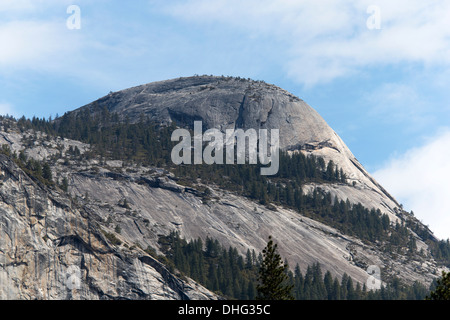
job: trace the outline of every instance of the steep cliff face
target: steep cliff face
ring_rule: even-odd
[[[177,184],[176,177],[162,169],[137,166],[123,166],[122,161],[108,161],[102,166],[98,160],[78,161],[66,154],[69,161],[58,160],[52,167],[55,176],[68,177],[70,196],[41,186],[29,178],[6,157],[1,156],[3,184],[0,189],[2,200],[0,210],[1,254],[0,267],[3,298],[83,299],[112,298],[149,299],[216,298],[213,294],[191,281],[183,281],[167,271],[165,267],[141,250],[149,246],[158,250],[158,237],[177,230],[183,238],[190,239],[212,237],[226,247],[233,246],[243,255],[249,250],[262,251],[270,234],[277,240],[281,254],[293,265],[299,264],[302,270],[317,262],[338,277],[347,274],[364,285],[368,278],[367,268],[372,264],[384,269],[387,276],[395,275],[410,284],[416,280],[428,284],[440,271],[434,260],[417,255],[387,254],[375,245],[370,245],[324,224],[282,207],[272,210],[258,203],[223,190],[208,186],[212,192],[209,200],[205,201],[202,192],[198,189]],[[76,141],[58,139],[49,143],[48,138],[39,135],[33,147],[27,149],[19,143],[21,133],[2,133],[13,150],[25,149],[28,156],[44,160],[43,154],[52,154],[62,149],[64,154],[72,145],[88,151],[90,146]],[[344,195],[351,190],[351,186],[331,186]],[[417,239],[417,251],[428,249],[426,244]],[[127,198],[127,209],[120,204]],[[78,286],[67,281],[78,280]]]
[[[101,224],[102,220],[98,214],[87,207],[78,206],[65,195],[50,189],[31,179],[6,156],[0,154],[0,299],[214,299],[215,295],[190,280],[183,280],[172,274],[160,263],[138,248],[130,249],[131,245],[128,239],[122,239],[122,246],[113,246]]]
[[[367,207],[375,207],[389,215],[391,220],[396,221],[395,208],[400,207],[396,201],[363,167],[341,139],[319,114],[304,101],[279,87],[262,82],[228,77],[199,76],[195,77],[181,78],[147,84],[112,93],[75,111],[79,112],[87,109],[92,113],[100,113],[105,108],[120,115],[123,119],[127,118],[131,122],[137,122],[143,116],[162,123],[174,122],[178,125],[192,128],[194,120],[202,120],[203,129],[215,128],[221,130],[240,128],[245,130],[250,128],[259,129],[279,129],[280,148],[293,152],[302,152],[323,157],[327,161],[332,160],[345,171],[350,184],[355,183],[355,188],[347,188],[343,194],[338,186],[330,189],[333,195],[349,200],[354,203],[360,202]]]
[[[317,262],[338,277],[347,274],[364,285],[369,277],[366,269],[373,264],[383,269],[384,277],[396,276],[410,284],[417,280],[428,285],[439,273],[439,267],[431,256],[427,244],[414,234],[417,247],[415,253],[387,253],[376,243],[368,243],[303,215],[296,211],[279,206],[274,210],[243,197],[212,185],[183,186],[174,175],[161,168],[140,166],[120,161],[105,161],[98,158],[80,159],[69,152],[75,145],[82,155],[92,147],[79,141],[50,137],[44,134],[10,129],[0,132],[0,145],[8,145],[12,153],[23,151],[27,157],[51,161],[53,177],[68,178],[68,192],[48,187],[32,179],[8,157],[0,154],[0,298],[31,299],[216,299],[215,295],[193,281],[169,272],[166,267],[142,250],[150,246],[158,251],[158,237],[177,230],[184,239],[212,237],[223,245],[236,247],[244,256],[247,250],[262,251],[270,234],[279,244],[280,251],[293,267],[298,263],[302,270]],[[339,137],[314,110],[303,101],[278,87],[261,82],[232,78],[202,76],[156,82],[113,93],[72,112],[102,113],[105,109],[118,114],[129,122],[137,122],[144,116],[161,123],[175,122],[180,126],[192,127],[194,120],[202,120],[204,128],[280,129],[280,146],[286,151],[317,155],[332,161],[343,169],[348,179],[346,183],[308,183],[302,190],[307,193],[318,187],[345,201],[359,203],[387,214],[392,222],[413,218],[400,210],[397,202],[366,171]],[[200,189],[208,187],[212,193],[206,200]],[[128,206],[120,205],[125,198]]]

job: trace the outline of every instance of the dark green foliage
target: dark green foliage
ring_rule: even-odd
[[[272,177],[262,176],[260,172],[261,165],[217,165],[173,165],[170,155],[174,143],[170,138],[175,126],[165,127],[154,123],[142,116],[140,122],[132,124],[127,121],[119,121],[118,114],[110,114],[106,108],[98,116],[92,116],[86,108],[78,113],[68,113],[52,124],[40,119],[27,120],[21,117],[18,123],[22,130],[29,128],[92,144],[94,148],[93,154],[85,153],[85,157],[98,155],[101,159],[110,158],[136,162],[141,164],[170,168],[183,184],[194,185],[199,178],[205,183],[211,183],[255,200],[271,208],[275,208],[272,204],[283,205],[297,210],[303,214],[336,227],[343,232],[357,236],[370,241],[381,239],[386,236],[386,218],[378,212],[370,211],[361,207],[341,203],[331,210],[332,200],[330,195],[316,189],[312,195],[304,195],[301,186],[308,182],[345,183],[346,179],[345,174],[331,161],[327,163],[321,158],[300,153],[290,154],[280,151],[280,166],[278,174]],[[69,148],[69,155],[81,156],[78,148]],[[205,201],[210,198],[205,194]]]
[[[263,260],[259,270],[257,290],[258,293],[256,298],[259,300],[292,300],[293,298],[291,292],[294,286],[293,284],[288,284],[288,265],[282,261],[281,257],[277,250],[277,244],[273,242],[272,237],[270,236],[266,247],[263,250]]]
[[[62,182],[60,186],[61,189],[66,192],[68,191],[68,185],[69,187],[68,179],[65,177],[63,177]]]
[[[427,296],[427,300],[450,300],[450,272],[448,273],[442,271],[442,275],[440,279],[437,280],[437,285],[435,289],[431,292],[429,296]]]
[[[167,236],[163,236],[159,238],[159,244],[169,263],[174,265],[179,271],[204,285],[211,290],[219,293],[229,298],[242,299],[254,299],[256,294],[256,283],[258,264],[255,252],[248,254],[246,262],[242,256],[238,254],[237,249],[231,247],[226,249],[220,245],[218,241],[210,238],[206,238],[205,243],[200,239],[189,241],[189,242],[179,237],[178,233],[172,233]]]
[[[167,127],[154,123],[142,116],[138,123],[132,124],[126,119],[120,121],[118,114],[110,114],[106,108],[98,116],[92,116],[87,109],[80,112],[67,114],[56,121],[34,118],[30,120],[23,117],[16,122],[20,130],[38,130],[48,134],[83,141],[92,145],[93,151],[81,154],[78,148],[70,147],[67,154],[77,160],[96,158],[102,160],[117,159],[149,166],[163,167],[174,172],[182,184],[195,186],[198,178],[207,184],[211,184],[249,198],[275,210],[275,205],[283,206],[296,210],[301,214],[339,229],[343,233],[356,236],[365,241],[382,244],[387,252],[400,252],[411,255],[416,249],[415,240],[408,229],[412,230],[429,245],[432,255],[439,263],[450,266],[450,240],[436,241],[429,230],[412,219],[391,226],[389,218],[378,210],[368,209],[360,205],[336,199],[319,188],[314,189],[310,195],[304,195],[303,190],[306,183],[346,183],[346,175],[332,162],[325,163],[322,158],[296,153],[291,155],[284,152],[280,152],[280,170],[276,176],[260,176],[260,165],[175,165],[171,162],[170,153],[175,143],[169,140],[175,125]],[[171,271],[177,269],[211,289],[229,298],[242,299],[256,299],[258,272],[263,260],[262,254],[248,251],[245,257],[241,257],[235,248],[224,248],[215,240],[207,238],[204,243],[199,239],[188,242],[174,234],[160,238],[160,246],[165,255],[159,257]],[[423,299],[429,291],[418,283],[406,287],[396,278],[390,280],[388,285],[376,291],[369,291],[346,275],[339,279],[333,277],[328,271],[323,274],[318,263],[308,267],[304,275],[297,265],[293,272],[287,271],[287,282],[293,286],[292,293],[295,299]],[[50,186],[54,185],[49,163],[27,158],[24,152],[12,153],[7,145],[3,145],[0,152],[12,158],[22,170],[35,180]],[[117,246],[121,241],[112,233],[104,233],[107,239]],[[60,186],[62,190],[67,191],[69,181],[64,177]],[[121,204],[125,209],[130,207],[125,198]],[[212,196],[204,191],[204,201]],[[448,274],[442,283],[448,283]]]
[[[274,211],[277,204],[296,210],[301,214],[331,226],[346,234],[356,236],[365,241],[382,245],[387,252],[397,252],[412,254],[416,251],[415,241],[408,228],[412,230],[424,240],[430,247],[433,255],[439,263],[450,266],[450,244],[446,241],[436,241],[431,235],[430,231],[419,223],[411,219],[401,224],[390,226],[389,218],[378,210],[368,209],[359,204],[352,205],[347,201],[332,199],[331,194],[317,188],[310,194],[302,193],[306,183],[346,183],[347,178],[341,169],[331,161],[327,163],[321,157],[307,156],[302,152],[290,154],[280,151],[280,166],[278,174],[274,176],[261,176],[260,171],[261,165],[174,165],[169,154],[176,143],[171,141],[171,133],[176,128],[174,124],[170,126],[162,126],[149,120],[142,115],[137,123],[130,123],[128,119],[120,119],[118,115],[110,112],[105,108],[93,116],[88,109],[65,114],[56,121],[34,118],[30,120],[23,117],[16,122],[22,131],[30,129],[39,130],[48,134],[82,141],[92,145],[93,151],[81,154],[77,148],[69,149],[68,154],[79,159],[94,157],[99,158],[102,162],[107,159],[117,159],[149,166],[163,167],[173,172],[181,184],[194,187],[199,179],[206,184],[211,184],[254,200]],[[43,168],[27,160],[22,152],[18,158],[27,172],[51,185],[51,181],[43,178]],[[210,201],[210,196],[205,193],[204,202]]]
[[[168,168],[179,178],[179,182],[186,185],[195,185],[197,178],[208,184],[212,184],[250,198],[272,209],[274,204],[288,207],[298,211],[302,214],[332,226],[347,234],[356,236],[366,241],[388,241],[387,251],[397,251],[406,246],[411,254],[416,248],[407,227],[413,229],[426,240],[429,236],[426,231],[419,228],[417,223],[411,223],[390,228],[389,218],[376,210],[370,210],[358,204],[353,206],[348,202],[331,199],[331,195],[317,188],[309,196],[303,193],[303,185],[310,182],[331,183],[345,183],[346,175],[331,160],[327,163],[321,158],[298,153],[290,154],[280,151],[280,166],[278,174],[274,176],[260,176],[260,165],[174,165],[170,159],[170,153],[175,143],[169,140],[175,126],[165,127],[150,121],[142,115],[139,122],[132,124],[126,119],[120,121],[118,114],[111,114],[105,107],[101,112],[94,116],[86,109],[76,113],[68,113],[53,122],[35,118],[29,120],[22,118],[18,120],[18,125],[23,131],[31,128],[56,135],[89,143],[94,147],[94,151],[81,155],[77,147],[69,149],[69,154],[76,157],[95,157],[117,159],[136,162],[141,164]],[[450,245],[430,241],[430,246],[438,261],[445,264],[450,262]],[[39,168],[35,168],[36,176],[40,175]],[[209,196],[205,194],[204,201],[209,200]]]
[[[42,177],[46,180],[52,182],[53,178],[52,177],[52,172],[50,166],[47,162],[44,162],[42,170]]]
[[[450,267],[450,243],[448,238],[447,240],[431,241],[426,241],[429,246],[433,256],[436,260],[438,262],[449,267]]]
[[[114,245],[121,245],[122,243],[116,236],[114,233],[110,233],[102,230],[103,233],[106,238]]]
[[[170,135],[174,128],[172,127],[162,127],[142,118],[140,122],[132,124],[127,121],[121,123],[117,114],[109,114],[108,110],[103,110],[102,114],[94,117],[86,109],[76,114],[72,113],[66,114],[60,118],[59,122],[54,122],[53,129],[55,134],[65,137],[85,142],[93,145],[95,149],[95,153],[103,157],[132,161],[148,165],[162,165],[170,162],[170,152],[173,144],[170,140]],[[79,153],[76,148],[72,151],[75,154]]]
[[[264,260],[262,254],[247,250],[245,258],[238,254],[237,249],[230,247],[226,249],[220,245],[218,241],[207,237],[204,243],[201,239],[189,241],[180,238],[178,233],[174,232],[167,236],[160,236],[159,241],[160,248],[165,255],[157,257],[168,266],[171,271],[177,269],[185,275],[190,277],[199,282],[209,289],[229,299],[256,299],[259,273]],[[323,273],[318,262],[308,267],[304,275],[297,264],[293,272],[284,268],[286,262],[280,264],[285,275],[285,284],[288,289],[292,285],[292,297],[297,300],[358,300],[362,299],[385,300],[423,300],[429,292],[428,288],[417,282],[410,286],[403,285],[400,280],[395,277],[387,286],[375,291],[367,290],[365,284],[357,283],[345,273],[341,279],[333,277],[329,271]],[[150,254],[154,255],[154,251],[147,250]]]
[[[16,153],[12,154],[8,144],[3,144],[1,150],[0,148],[0,153],[4,154],[12,158],[13,161],[28,175],[33,179],[41,183],[51,187],[55,184],[52,179],[52,175],[51,171],[50,166],[47,162],[43,161],[39,161],[32,158],[27,158],[25,154],[21,151],[17,157]]]

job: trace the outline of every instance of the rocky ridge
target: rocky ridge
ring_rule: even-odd
[[[1,156],[2,174],[0,213],[1,240],[0,263],[0,297],[26,299],[55,299],[62,298],[85,299],[213,299],[217,296],[190,280],[171,273],[143,250],[149,246],[158,250],[158,236],[177,230],[185,239],[210,236],[225,246],[234,246],[243,254],[249,249],[262,250],[270,233],[278,241],[281,253],[293,267],[297,262],[304,271],[311,263],[319,262],[323,268],[338,276],[346,273],[361,284],[368,280],[367,267],[373,265],[381,266],[387,276],[396,276],[410,284],[417,280],[428,285],[440,272],[440,268],[432,258],[427,245],[417,236],[417,253],[421,250],[424,254],[407,255],[402,253],[388,254],[375,244],[369,244],[289,209],[278,207],[274,210],[234,194],[209,185],[183,186],[174,175],[160,168],[138,166],[120,161],[81,160],[68,153],[70,147],[76,147],[83,153],[90,149],[89,145],[73,140],[48,137],[44,134],[31,132],[23,133],[10,129],[0,131],[0,143],[19,153],[23,149],[28,157],[52,162],[53,177],[68,178],[69,186],[67,193],[51,189],[32,180],[7,157]],[[193,120],[202,120],[206,128],[280,128],[281,147],[286,150],[323,156],[326,160],[332,159],[347,175],[349,183],[311,184],[305,186],[305,193],[319,187],[342,199],[380,210],[389,215],[391,221],[414,218],[401,210],[399,204],[368,174],[339,137],[313,109],[300,99],[273,85],[243,79],[207,76],[176,79],[149,84],[113,93],[75,111],[101,112],[104,108],[128,118],[132,123],[144,115],[166,124],[174,121],[179,125],[189,127]],[[73,273],[80,284],[68,285]],[[204,187],[212,192],[207,200],[203,195]],[[63,159],[51,160],[55,154],[62,155]],[[120,205],[126,198],[127,206]]]
[[[399,207],[398,203],[364,168],[337,134],[316,111],[301,99],[278,87],[264,82],[232,77],[196,76],[150,83],[112,93],[74,111],[74,113],[89,110],[90,114],[100,113],[105,108],[110,112],[115,112],[131,123],[138,122],[141,117],[149,118],[154,121],[166,124],[174,122],[179,126],[193,128],[193,120],[201,120],[204,130],[214,128],[221,130],[240,128],[246,130],[250,128],[259,129],[279,129],[280,141],[280,148],[292,152],[302,152],[323,157],[326,161],[333,160],[347,175],[349,184],[355,183],[356,188],[347,189],[345,195],[353,203],[360,202],[367,207],[377,207],[384,213],[388,214],[391,220],[396,221],[395,208]]]
[[[112,239],[121,239],[123,246],[114,245],[107,228],[103,226],[102,218],[88,206],[82,206],[64,193],[47,187],[29,177],[12,161],[4,155],[0,156],[0,299],[16,300],[31,299],[74,299],[78,300],[91,299],[217,299],[216,295],[189,279],[182,279],[168,271],[166,267],[138,247],[126,244],[131,242],[117,235]],[[46,147],[50,153],[53,149]]]

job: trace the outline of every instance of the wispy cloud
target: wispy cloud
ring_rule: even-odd
[[[6,12],[10,13],[14,11],[19,11],[23,12],[25,10],[29,10],[35,8],[39,1],[25,0],[2,0],[0,3],[0,12]]]
[[[11,70],[48,68],[54,65],[64,57],[68,58],[70,54],[77,50],[77,44],[65,33],[64,24],[59,21],[12,21],[4,24],[0,25],[0,44],[2,48],[0,51],[0,65],[4,71],[6,69]]]
[[[0,115],[8,115],[17,116],[14,110],[12,105],[8,103],[4,102],[0,102]]]
[[[169,65],[167,60],[177,58],[185,64],[175,66],[180,70],[196,62],[196,69],[202,69],[202,65],[196,58],[200,53],[209,52],[201,57],[206,65],[215,57],[222,57],[225,49],[230,60],[237,54],[238,47],[256,60],[268,59],[280,66],[288,77],[306,86],[312,86],[361,73],[368,67],[405,63],[412,63],[423,67],[438,66],[450,67],[450,2],[438,1],[401,0],[395,1],[379,0],[376,4],[380,10],[381,30],[369,30],[366,23],[371,14],[366,10],[373,4],[372,0],[357,1],[341,0],[303,1],[279,0],[227,0],[149,1],[148,14],[153,18],[171,17],[176,24],[183,23],[197,27],[198,34],[183,35],[183,26],[169,27],[161,20],[159,25],[148,19],[142,26],[145,33],[131,27],[132,21],[111,9],[106,0],[94,6],[86,1],[78,1],[82,10],[83,27],[80,32],[70,32],[65,28],[66,8],[72,1],[40,0],[3,0],[0,5],[0,13],[4,19],[0,23],[0,65],[10,69],[16,67],[26,68],[37,67],[76,73],[90,73],[89,68],[96,67],[98,74],[106,76],[111,70],[110,64],[104,62],[115,60],[123,63],[130,54],[135,62],[138,58],[142,65],[149,65],[147,56],[157,57],[159,66],[162,62]],[[246,66],[248,60],[239,55],[242,64]],[[217,34],[217,43],[213,42],[212,32]],[[205,42],[200,45],[198,38],[204,36]],[[220,69],[220,65],[215,60],[215,68],[206,69]],[[178,39],[184,39],[182,48]]]
[[[437,135],[429,139],[423,144],[414,148],[403,154],[394,157],[384,165],[384,167],[374,173],[374,177],[391,193],[410,210],[414,211],[415,215],[419,218],[432,229],[439,238],[446,239],[450,237],[450,205],[448,199],[450,192],[450,128],[446,128],[439,131]]]
[[[1,2],[0,12],[0,31],[0,75],[13,80],[18,73],[24,79],[33,73],[53,76],[59,78],[93,84],[107,83],[111,78],[111,70],[117,70],[143,48],[143,40],[139,43],[135,43],[138,36],[133,34],[126,34],[125,27],[119,28],[119,23],[112,24],[117,30],[111,30],[110,17],[106,17],[102,20],[96,18],[102,14],[98,9],[90,11],[92,5],[83,1],[79,1],[81,9],[81,30],[70,30],[66,23],[72,13],[67,12],[67,8],[74,1],[40,0],[35,1],[27,0]],[[105,5],[105,1],[99,1],[98,6]]]
[[[372,14],[366,10],[375,3],[370,0],[356,2],[347,0],[333,1],[269,1],[259,0],[239,1],[235,0],[223,1],[192,0],[166,4],[166,12],[178,18],[199,25],[220,24],[225,28],[233,28],[249,36],[249,42],[253,38],[275,39],[283,43],[285,56],[280,59],[285,59],[284,67],[291,77],[306,85],[312,85],[333,80],[339,77],[349,76],[363,68],[381,64],[418,63],[424,66],[439,64],[450,66],[450,3],[443,1],[394,1],[380,0],[375,4],[379,8],[381,30],[372,30],[367,27],[367,21]]]
[[[361,100],[363,104],[368,106],[367,116],[391,125],[406,125],[407,130],[411,131],[416,130],[421,130],[427,127],[436,121],[436,110],[441,105],[434,105],[421,96],[421,91],[416,88],[417,84],[408,83],[404,81],[400,83],[396,82],[388,83],[383,83],[376,87],[363,96]]]

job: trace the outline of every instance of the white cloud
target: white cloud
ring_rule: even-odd
[[[27,1],[22,1],[23,9],[12,7],[7,9],[17,12],[17,19],[0,22],[0,75],[13,80],[18,74],[25,80],[28,73],[59,76],[72,80],[94,83],[100,83],[107,82],[110,76],[111,65],[117,65],[118,60],[123,61],[139,49],[136,44],[134,52],[128,45],[132,40],[121,38],[116,34],[116,43],[112,44],[101,38],[106,34],[113,33],[107,29],[102,33],[84,28],[89,19],[82,16],[82,28],[78,30],[68,30],[66,22],[70,15],[65,11],[66,7],[60,4],[57,10],[48,3],[42,8],[38,8],[37,3],[31,6],[29,10],[25,10]],[[47,17],[40,12],[46,8],[58,11],[59,15],[52,14]],[[28,16],[26,12],[33,12],[32,17]],[[123,44],[123,46],[117,45],[117,43]]]
[[[286,57],[284,66],[289,75],[296,80],[307,85],[330,81],[336,78],[350,75],[365,67],[395,64],[400,62],[415,63],[425,66],[441,65],[450,66],[450,1],[440,1],[401,0],[397,1],[380,0],[375,3],[380,9],[381,30],[368,30],[366,23],[371,14],[366,8],[374,4],[372,0],[358,1],[341,0],[337,1],[295,1],[249,0],[245,1],[231,0],[192,0],[166,4],[166,11],[177,18],[200,25],[218,24],[248,35],[250,41],[256,37],[269,40],[274,39],[284,44],[282,59]]]
[[[65,11],[70,1],[66,0],[1,0],[0,5],[0,73],[9,75],[19,71],[60,72],[66,72],[74,62],[74,58],[78,55],[85,46],[84,42],[85,34],[67,29],[66,22],[70,15]]]
[[[72,81],[110,87],[112,83],[130,81],[121,81],[132,68],[138,69],[140,77],[144,78],[142,65],[149,63],[150,54],[156,55],[162,51],[141,29],[134,26],[144,21],[133,22],[131,18],[125,22],[121,20],[126,18],[121,13],[109,8],[107,0],[98,1],[94,4],[84,0],[76,1],[81,10],[81,29],[70,30],[66,23],[72,14],[67,11],[68,6],[74,1],[66,0],[28,0],[0,1],[0,76],[8,79],[27,78],[29,74],[60,77]],[[131,74],[128,79],[138,77]]]
[[[399,83],[391,82],[393,83],[384,83],[367,94],[361,99],[361,103],[369,107],[368,116],[388,124],[393,125],[407,124],[406,131],[417,131],[426,128],[436,121],[437,110],[441,105],[435,105],[427,100],[422,96],[417,84],[403,82]]]
[[[246,55],[270,60],[280,66],[289,77],[307,86],[311,86],[358,73],[365,67],[379,66],[407,62],[430,66],[450,66],[450,1],[439,1],[399,0],[395,1],[379,0],[375,4],[379,6],[381,15],[381,30],[369,30],[365,24],[370,15],[366,10],[374,1],[326,0],[317,1],[287,0],[213,0],[166,1],[152,0],[149,8],[150,14],[154,15],[162,12],[174,18],[200,27],[200,35],[216,32],[220,42],[225,34],[229,37],[225,41],[244,44]],[[77,74],[92,73],[88,69],[94,67],[101,73],[110,74],[107,68],[99,70],[106,62],[98,56],[106,57],[107,61],[117,60],[126,61],[129,54],[121,54],[123,50],[136,53],[143,52],[138,58],[153,53],[160,58],[166,56],[164,50],[173,52],[188,53],[198,49],[195,45],[196,34],[187,36],[182,49],[177,41],[169,41],[185,35],[175,27],[168,33],[158,36],[162,29],[155,25],[153,31],[145,35],[116,22],[125,19],[112,10],[112,15],[102,15],[101,5],[108,12],[107,1],[102,1],[94,6],[83,1],[78,1],[82,10],[82,29],[78,32],[68,32],[65,23],[67,16],[65,8],[73,2],[66,0],[1,0],[0,5],[1,20],[0,25],[0,67],[7,70],[35,68],[70,71]],[[202,44],[201,50],[210,50],[210,59],[225,47],[210,42]],[[235,45],[225,56],[236,57]],[[190,54],[186,65],[190,65],[197,55]],[[93,60],[93,63],[80,63]],[[178,70],[184,66],[176,66]]]
[[[9,67],[30,68],[28,67],[36,68],[45,61],[49,62],[53,60],[57,54],[69,51],[64,47],[68,44],[63,35],[61,30],[63,26],[56,23],[37,21],[12,21],[0,26],[0,42],[2,49],[0,52],[0,65],[4,68]]]
[[[17,116],[13,109],[12,105],[8,103],[4,102],[0,102],[0,115],[7,115]]]
[[[50,7],[60,4],[66,6],[74,2],[71,0],[1,0],[0,5],[0,13],[5,12],[9,14],[14,13],[19,13],[23,15],[26,12],[36,12],[36,10],[41,10],[45,11]]]
[[[34,8],[35,4],[30,0],[2,0],[0,3],[0,12],[4,11],[5,12],[18,11],[29,10],[33,8]]]
[[[374,173],[374,177],[398,200],[405,205],[406,209],[414,211],[416,217],[429,226],[436,236],[442,239],[446,239],[450,237],[450,203],[449,199],[450,191],[450,127],[442,130],[435,136],[422,145],[410,150],[403,154],[395,157],[385,164],[384,167]]]

